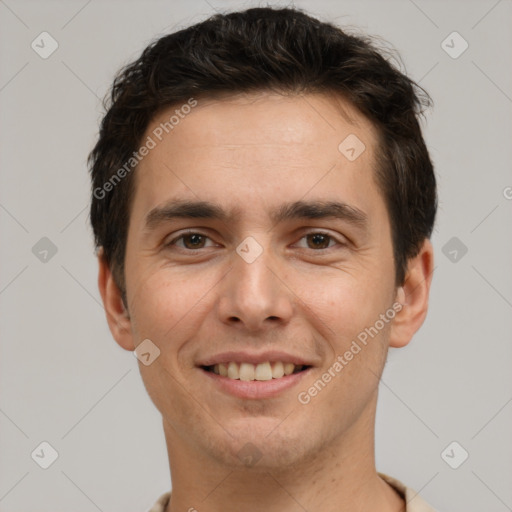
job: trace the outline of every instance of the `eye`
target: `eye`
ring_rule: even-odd
[[[166,244],[166,247],[172,246],[176,246],[183,249],[193,250],[205,248],[206,241],[211,240],[207,236],[200,233],[192,232],[187,233],[183,234]]]
[[[199,232],[187,232],[189,233],[184,233],[164,245],[167,247],[176,247],[190,251],[198,250],[214,246],[216,246],[209,237]],[[323,232],[313,232],[305,235],[300,239],[298,247],[307,249],[318,250],[325,250],[337,245],[343,246],[345,244],[333,237],[333,236]]]
[[[326,233],[320,232],[314,232],[306,235],[301,238],[301,241],[304,240],[306,241],[306,247],[302,246],[301,248],[305,248],[317,250],[327,249],[337,244],[344,245],[344,244],[338,241],[332,236]]]

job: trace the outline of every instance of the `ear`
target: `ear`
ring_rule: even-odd
[[[405,280],[403,285],[397,289],[397,294],[395,300],[403,306],[396,315],[391,326],[390,342],[388,346],[396,348],[406,346],[424,322],[428,309],[428,303],[433,271],[433,248],[430,240],[425,239],[421,248],[417,256],[409,260]]]
[[[126,350],[133,351],[135,348],[133,341],[130,316],[124,305],[121,292],[114,279],[110,268],[105,258],[103,248],[100,248],[98,255],[99,273],[98,271],[98,285],[106,314],[107,321],[111,332],[114,338],[119,345]]]

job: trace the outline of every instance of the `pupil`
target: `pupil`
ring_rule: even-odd
[[[314,246],[324,248],[328,247],[329,239],[328,235],[319,234],[309,235],[309,239],[313,244]],[[186,245],[193,245],[196,249],[198,245],[200,245],[203,240],[203,236],[198,234],[193,234],[191,235],[187,235],[185,239],[190,243]]]
[[[327,235],[319,234],[312,234],[314,235],[310,235],[310,239],[317,248],[321,245],[321,248],[325,248],[328,246],[329,238]]]
[[[190,242],[190,244],[185,244],[187,245],[191,245],[194,247],[192,248],[197,248],[197,244],[201,244],[202,238],[203,238],[202,235],[194,234],[190,235],[187,235],[184,240]]]

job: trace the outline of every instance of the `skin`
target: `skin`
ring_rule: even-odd
[[[433,265],[432,243],[425,239],[418,255],[409,261],[405,285],[396,288],[390,224],[384,200],[374,178],[376,135],[373,125],[347,102],[318,94],[290,96],[265,92],[220,99],[202,100],[141,162],[136,171],[136,189],[130,215],[125,264],[128,310],[123,307],[120,291],[100,250],[99,257],[99,285],[112,335],[120,346],[131,351],[147,337],[160,349],[160,356],[149,366],[138,363],[147,392],[162,415],[172,478],[172,498],[166,512],[196,509],[200,512],[338,510],[397,512],[404,509],[403,499],[376,474],[374,454],[374,430],[378,385],[389,347],[406,346],[426,318]],[[301,355],[314,365],[299,384],[269,399],[241,399],[221,391],[196,364],[202,358],[228,350],[259,351],[277,349]],[[284,203],[300,200],[342,201],[366,213],[367,221],[364,230],[341,218],[294,219],[275,224],[269,213]],[[209,219],[170,219],[146,230],[144,221],[151,210],[177,198],[215,202],[228,211],[238,208],[238,214],[224,221]],[[296,396],[317,381],[350,346],[359,333],[376,322],[397,301],[405,306],[306,406]],[[349,134],[355,134],[367,147],[352,163],[337,148]],[[264,252],[249,264],[234,250],[249,235],[256,240]],[[253,465],[246,465],[237,453],[250,442],[262,457]],[[175,107],[158,114],[147,130],[146,136],[172,113]],[[189,228],[207,238],[178,239]],[[330,236],[311,239],[305,235],[319,232]]]

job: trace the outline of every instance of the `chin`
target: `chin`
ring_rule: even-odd
[[[234,436],[223,435],[221,439],[209,439],[209,446],[205,448],[215,460],[230,469],[247,469],[255,472],[264,471],[276,471],[300,464],[313,457],[322,443],[318,443],[310,436],[304,437],[305,428],[300,428],[286,423],[286,414],[281,418],[243,418],[237,422],[232,422],[228,430]]]

